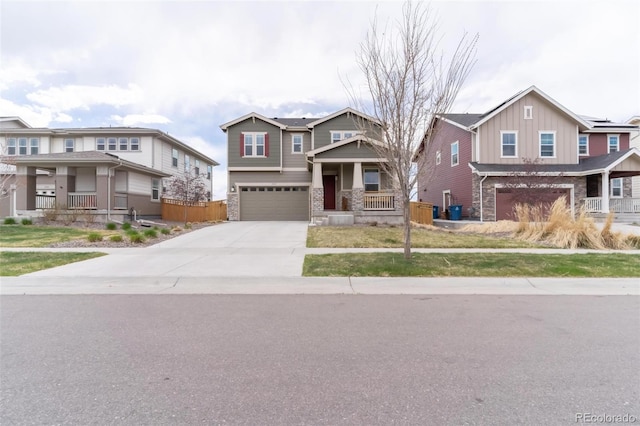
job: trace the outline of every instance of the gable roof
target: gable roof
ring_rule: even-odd
[[[522,98],[530,93],[535,93],[557,108],[559,109],[583,127],[587,129],[591,127],[588,122],[584,120],[579,116],[575,114],[549,96],[534,85],[529,87],[529,88],[517,93],[510,98],[500,104],[483,115],[481,119],[469,127],[471,129],[476,128],[489,120]]]
[[[376,117],[369,116],[354,109],[350,107],[348,107],[341,110],[322,118],[318,119],[307,125],[307,127],[311,129],[315,126],[330,120],[346,113],[352,114],[373,122],[379,125],[381,125],[380,121],[375,118]]]
[[[287,127],[286,125],[281,123],[274,119],[270,119],[255,112],[250,113],[229,122],[220,125],[221,129],[226,132],[227,129],[232,126],[246,120],[251,118],[258,119],[278,127],[283,130]]]
[[[9,116],[5,117],[0,117],[0,128],[5,128],[2,123],[9,122],[14,122],[18,123],[20,127],[25,128],[31,128],[31,126],[19,117],[15,116]]]
[[[382,142],[372,139],[370,139],[360,133],[350,138],[344,139],[340,141],[323,146],[314,150],[309,151],[305,154],[309,157],[344,146],[351,143],[355,142],[371,144],[382,146]]]

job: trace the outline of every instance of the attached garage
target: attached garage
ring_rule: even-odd
[[[564,196],[567,204],[571,201],[571,188],[547,188],[529,189],[519,188],[515,189],[511,188],[496,188],[495,200],[496,204],[496,220],[517,220],[514,209],[516,204],[521,203],[528,203],[543,206],[543,214],[547,215],[552,204],[559,198]]]
[[[246,187],[240,187],[240,220],[249,221],[309,221],[309,187],[305,186],[271,186],[267,187],[255,186],[248,186]]]

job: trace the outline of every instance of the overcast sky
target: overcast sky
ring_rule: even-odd
[[[216,168],[215,199],[226,198],[226,137],[219,125],[253,111],[269,117],[322,116],[350,105],[343,80],[358,86],[363,80],[355,62],[355,54],[377,12],[378,20],[392,22],[401,15],[401,1],[368,2],[364,1],[264,1],[254,2],[194,1],[48,1],[44,2],[1,0],[0,5],[0,116],[19,116],[34,127],[135,126],[158,128],[183,140],[222,164]],[[465,32],[479,35],[476,64],[452,112],[484,112],[519,91],[534,85],[575,113],[624,121],[640,112],[640,0],[577,1],[433,1],[444,49],[455,44]]]

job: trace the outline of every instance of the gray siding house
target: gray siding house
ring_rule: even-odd
[[[0,215],[5,216],[20,216],[39,217],[46,209],[80,210],[86,215],[93,215],[92,220],[123,219],[135,209],[137,216],[159,216],[161,212],[161,198],[170,178],[187,172],[200,175],[208,189],[212,194],[212,168],[218,166],[217,162],[179,140],[159,130],[133,127],[67,128],[58,129],[46,128],[33,128],[18,117],[0,117],[0,144],[4,187],[0,199]]]
[[[268,118],[256,113],[251,113],[219,126],[227,135],[228,159],[228,189],[227,199],[229,220],[302,220],[325,224],[378,222],[385,223],[400,223],[402,219],[402,207],[397,197],[393,180],[385,174],[381,165],[386,159],[380,157],[372,147],[380,138],[380,124],[376,120],[350,108],[319,118]]]

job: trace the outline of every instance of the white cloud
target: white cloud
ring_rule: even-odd
[[[148,125],[149,124],[168,124],[172,122],[169,118],[158,114],[129,114],[123,117],[118,115],[112,115],[111,118],[113,121],[123,126],[132,126],[140,124]]]
[[[143,91],[137,84],[130,84],[125,88],[114,85],[101,86],[69,85],[41,90],[28,94],[26,98],[38,105],[49,108],[55,111],[63,112],[75,109],[89,109],[95,105],[108,105],[116,107],[135,104],[141,102],[143,98]]]

